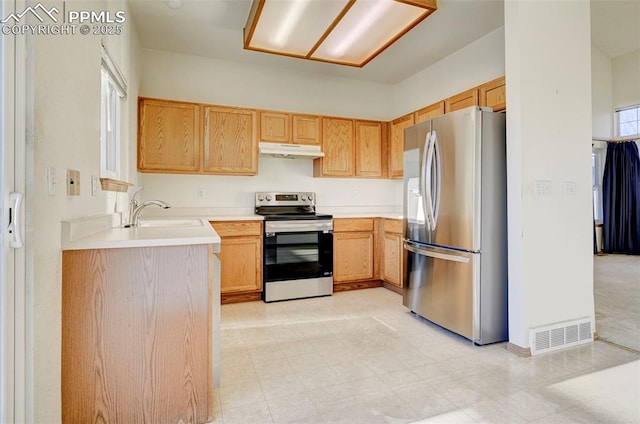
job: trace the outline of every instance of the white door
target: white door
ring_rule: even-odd
[[[25,118],[26,114],[25,97],[25,36],[1,35],[0,42],[1,81],[0,86],[0,269],[0,423],[14,423],[26,422],[25,374],[25,251],[22,236],[24,232],[24,208],[23,197],[25,186]],[[24,1],[3,1],[0,5],[0,15],[3,19],[11,13],[24,10]]]

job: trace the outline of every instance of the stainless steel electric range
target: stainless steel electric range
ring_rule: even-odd
[[[264,216],[263,269],[263,301],[268,302],[331,295],[333,291],[333,223],[331,215],[316,214],[315,201],[315,193],[309,192],[256,192],[255,197],[255,213]]]

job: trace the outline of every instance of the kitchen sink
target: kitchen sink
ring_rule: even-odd
[[[141,219],[138,226],[141,227],[151,228],[170,227],[184,227],[203,226],[203,220],[199,219]]]

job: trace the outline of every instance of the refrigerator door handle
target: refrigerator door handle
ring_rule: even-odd
[[[415,253],[419,255],[424,256],[451,261],[465,263],[469,263],[470,259],[467,257],[448,254],[433,251],[421,248],[414,245],[409,242],[404,242],[404,248],[409,251]]]
[[[434,199],[433,194],[432,178],[434,162],[435,146],[435,132],[430,132],[429,143],[426,162],[425,183],[425,203],[429,218],[429,229],[433,231],[436,223],[435,220],[433,203]]]
[[[431,229],[431,225],[430,216],[428,210],[426,192],[427,186],[425,185],[427,172],[427,162],[428,152],[431,145],[431,132],[429,132],[426,137],[424,146],[423,151],[423,155],[421,163],[421,173],[419,182],[419,186],[420,194],[422,201],[422,207],[426,223],[427,228]]]
[[[440,205],[441,189],[441,159],[439,145],[436,131],[434,129],[432,133],[432,137],[435,153],[434,151],[435,161],[435,189],[434,191],[432,212],[433,220],[433,229],[435,229],[437,225]]]

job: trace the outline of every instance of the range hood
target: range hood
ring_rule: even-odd
[[[259,142],[259,151],[261,156],[265,156],[295,159],[312,159],[324,157],[324,153],[321,151],[320,146],[293,144],[287,144],[264,142]]]

